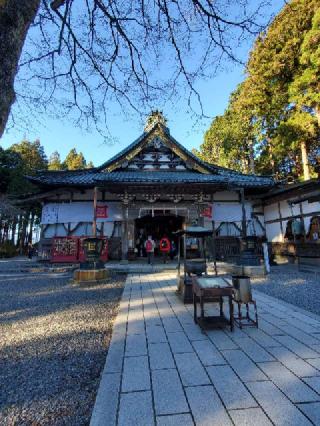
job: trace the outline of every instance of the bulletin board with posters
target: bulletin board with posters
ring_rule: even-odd
[[[51,262],[78,262],[79,241],[79,237],[54,237],[52,243]]]
[[[83,240],[88,237],[54,237],[52,243],[51,262],[56,263],[63,262],[67,263],[72,262],[76,263],[85,261],[85,255],[83,245]],[[100,237],[103,241],[103,245],[102,252],[100,258],[105,263],[108,259],[108,241],[106,237]]]

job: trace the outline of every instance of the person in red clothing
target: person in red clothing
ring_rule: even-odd
[[[170,243],[169,239],[165,236],[160,240],[160,244],[159,247],[161,254],[162,252],[163,263],[166,263],[168,258],[168,255],[170,251]]]
[[[155,243],[153,239],[152,240],[152,236],[148,236],[148,238],[145,243],[145,247],[147,255],[148,263],[152,265],[153,264],[154,254]]]

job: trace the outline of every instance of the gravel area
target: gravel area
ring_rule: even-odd
[[[303,272],[298,271],[297,265],[280,265],[272,267],[271,273],[265,278],[257,278],[251,279],[252,287],[271,296],[273,296],[316,314],[320,315],[320,301],[319,294],[320,276],[313,273]]]
[[[112,323],[117,312],[118,304],[123,288],[125,275],[114,275],[105,284],[82,286],[72,284],[69,274],[18,274],[0,278],[0,425],[85,425],[89,423],[112,330]]]

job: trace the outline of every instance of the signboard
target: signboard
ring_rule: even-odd
[[[76,262],[78,257],[78,249],[79,243],[77,237],[54,237],[52,244],[52,256],[51,260],[54,262]]]
[[[203,207],[202,211],[200,212],[200,216],[203,217],[207,218],[212,219],[212,215],[213,211],[212,205],[208,205],[208,206]]]
[[[85,255],[84,251],[83,242],[87,237],[54,237],[52,241],[51,262],[81,262],[85,260]],[[103,262],[108,260],[108,241],[106,237],[98,238],[103,241],[103,246],[100,258]]]
[[[96,218],[108,218],[108,207],[107,205],[103,206],[100,205],[96,207]]]

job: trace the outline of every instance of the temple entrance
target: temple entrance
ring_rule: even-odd
[[[167,236],[170,240],[170,241],[174,240],[175,256],[177,253],[177,238],[174,234],[177,230],[181,229],[184,221],[184,217],[180,216],[172,215],[157,215],[155,216],[149,215],[139,218],[135,220],[135,247],[137,250],[138,257],[143,257],[146,255],[144,246],[145,242],[149,235],[151,235],[156,244],[155,251],[155,256],[159,256],[159,243],[162,237]]]

